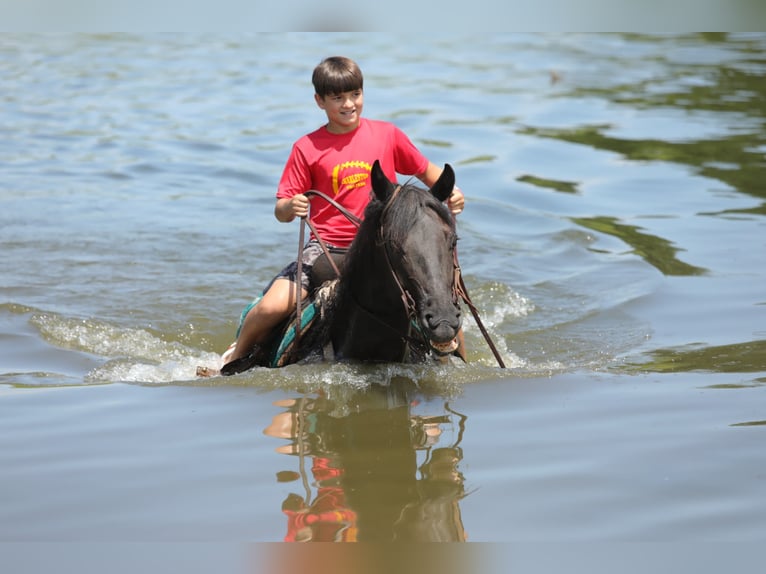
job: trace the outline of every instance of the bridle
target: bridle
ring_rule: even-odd
[[[404,286],[392,263],[389,251],[389,243],[384,240],[384,236],[382,224],[382,220],[385,219],[386,213],[384,207],[384,212],[381,217],[381,227],[378,232],[378,243],[381,247],[384,254],[387,266],[400,293],[401,300],[409,321],[415,320],[417,313],[416,304],[414,299],[410,293]],[[391,204],[402,189],[402,185],[397,185],[388,200],[387,205]]]
[[[402,283],[392,264],[387,245],[382,245],[387,265],[400,292],[401,301],[408,318],[408,332],[403,334],[355,301],[355,305],[389,329],[398,333],[405,342],[414,342],[423,343],[430,346],[426,340],[418,340],[411,336],[411,327],[417,315],[415,300]],[[461,298],[469,308],[482,334],[501,368],[506,368],[502,358],[483,323],[475,306],[469,297],[462,275],[457,253],[457,246],[453,250],[453,275],[452,286],[453,300],[456,305]],[[340,277],[340,272],[326,244],[321,238],[309,218],[305,216],[301,218],[297,264],[296,303],[297,320],[295,324],[295,339],[296,343],[300,340],[301,332],[300,327],[302,311],[301,284],[303,251],[305,242],[305,225],[308,225],[311,231],[318,241],[323,251],[337,276]],[[352,213],[334,199],[317,190],[307,190],[303,195],[320,197],[334,207],[358,228],[361,223],[361,219]],[[388,201],[388,205],[393,201],[402,188],[401,184],[397,185]]]

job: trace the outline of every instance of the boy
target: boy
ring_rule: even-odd
[[[312,80],[315,91],[315,102],[326,114],[328,120],[325,125],[295,141],[283,172],[276,195],[275,216],[281,222],[289,222],[309,215],[317,232],[328,246],[347,248],[354,238],[356,227],[334,207],[321,198],[314,197],[310,200],[303,192],[317,190],[331,197],[360,218],[370,198],[371,186],[369,179],[372,164],[377,158],[389,179],[396,181],[396,173],[414,175],[430,188],[443,171],[428,160],[396,126],[387,122],[362,119],[363,99],[363,76],[357,64],[346,57],[330,57],[322,61],[313,71]],[[295,307],[297,263],[293,262],[282,270],[266,289],[261,299],[246,312],[235,346],[224,354],[224,374],[231,374],[249,368],[253,365],[233,363],[248,356]],[[323,252],[316,238],[311,237],[303,252],[301,286],[301,298],[308,295],[310,269],[314,262]],[[456,186],[447,202],[453,214],[461,213],[464,206],[464,196]]]

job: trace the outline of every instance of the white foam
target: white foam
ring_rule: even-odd
[[[220,356],[213,353],[201,354],[197,352],[186,356],[169,357],[153,363],[141,362],[134,359],[121,359],[110,361],[88,373],[86,382],[110,381],[152,383],[163,383],[195,379],[196,366],[207,366],[211,368],[220,368]]]
[[[197,365],[220,369],[222,362],[218,354],[188,347],[176,341],[166,341],[144,329],[124,328],[92,320],[82,320],[66,318],[53,314],[38,314],[31,319],[46,340],[59,347],[74,349],[107,358],[106,362],[86,375],[86,382],[116,381],[137,382],[165,382],[194,379]]]
[[[219,370],[224,362],[218,353],[203,351],[176,341],[168,341],[147,329],[124,327],[91,319],[68,318],[52,313],[36,313],[31,320],[48,342],[58,347],[77,350],[102,358],[104,362],[86,374],[87,383],[110,382],[164,383],[197,380],[196,371],[198,366]],[[206,384],[254,384],[265,388],[295,386],[297,380],[303,385],[314,388],[326,388],[342,385],[358,389],[374,384],[387,384],[392,378],[403,377],[436,388],[444,385],[445,380],[458,385],[493,376],[497,364],[468,309],[464,308],[464,322],[469,354],[469,365],[464,365],[456,359],[449,366],[392,364],[388,365],[336,364],[295,365],[282,369],[259,368],[235,377],[216,377],[206,380]],[[505,285],[484,283],[472,295],[481,317],[508,368],[523,369],[528,366],[508,348],[502,335],[504,323],[534,311],[534,304]]]

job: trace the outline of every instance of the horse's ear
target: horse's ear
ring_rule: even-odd
[[[443,202],[449,197],[453,190],[455,183],[455,175],[453,169],[449,164],[446,164],[440,176],[431,188],[430,191],[439,201]]]
[[[381,202],[386,203],[395,189],[394,184],[387,178],[380,165],[379,160],[376,159],[371,169],[371,174],[372,188],[375,195]]]

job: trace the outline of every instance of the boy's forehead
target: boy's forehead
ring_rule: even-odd
[[[327,96],[335,97],[336,96],[341,96],[347,94],[352,94],[358,92],[362,92],[363,90],[361,87],[360,88],[356,88],[351,90],[336,92],[332,91],[327,93]]]

